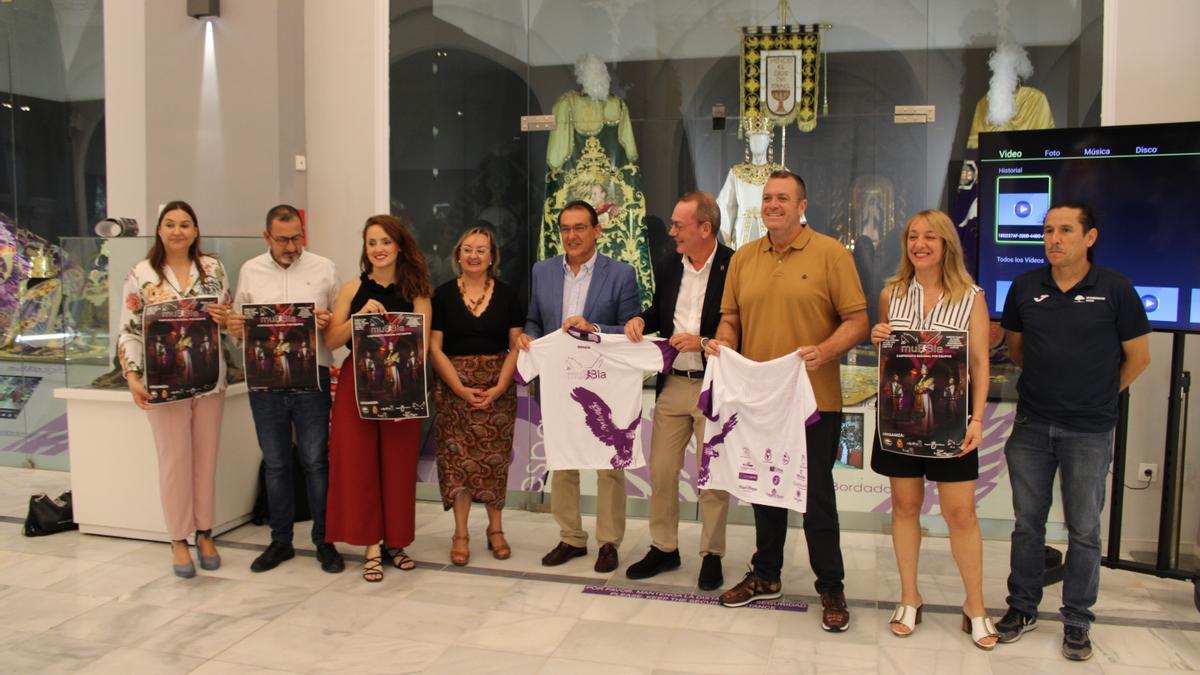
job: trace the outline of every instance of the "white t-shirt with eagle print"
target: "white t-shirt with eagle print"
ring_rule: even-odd
[[[668,372],[677,352],[666,340],[648,337],[634,344],[621,334],[605,334],[559,329],[532,342],[528,351],[522,351],[518,356],[516,378],[522,385],[540,377],[540,404],[547,468],[551,470],[584,469],[634,469],[646,465],[641,446],[642,386],[646,371]]]
[[[706,418],[703,445],[699,453],[698,488],[725,490],[742,501],[805,512],[807,484],[807,427],[818,419],[817,404],[803,360],[793,353],[765,362],[751,361],[729,348],[722,348],[719,356],[708,359],[698,407]]]

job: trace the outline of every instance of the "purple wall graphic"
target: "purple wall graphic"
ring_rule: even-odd
[[[3,449],[5,452],[31,455],[54,456],[68,451],[67,414],[62,414],[39,428],[29,433],[22,439]]]

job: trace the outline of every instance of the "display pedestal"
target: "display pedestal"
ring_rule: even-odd
[[[166,531],[159,494],[156,450],[146,413],[134,405],[128,391],[79,388],[57,388],[54,397],[66,400],[74,515],[81,532],[165,542],[170,540]],[[261,454],[252,431],[254,427],[245,383],[229,386],[226,392],[215,483],[215,511],[214,536],[250,521],[256,494],[258,472]]]

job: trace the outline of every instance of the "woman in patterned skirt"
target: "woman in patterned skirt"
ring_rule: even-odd
[[[459,276],[434,290],[430,356],[439,378],[435,389],[438,474],[444,509],[454,509],[455,529],[449,558],[456,565],[466,565],[470,556],[468,521],[471,501],[484,502],[488,515],[487,544],[496,559],[507,559],[512,553],[502,530],[501,511],[504,507],[516,411],[516,395],[512,385],[517,352],[511,345],[523,327],[525,312],[513,289],[496,278],[500,252],[491,229],[476,226],[463,234],[453,250],[452,264]]]

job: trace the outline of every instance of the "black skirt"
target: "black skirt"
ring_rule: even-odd
[[[876,433],[874,440],[870,464],[873,471],[881,475],[898,478],[923,478],[937,482],[960,482],[978,479],[978,449],[961,457],[947,458],[927,458],[903,454],[883,449]]]

